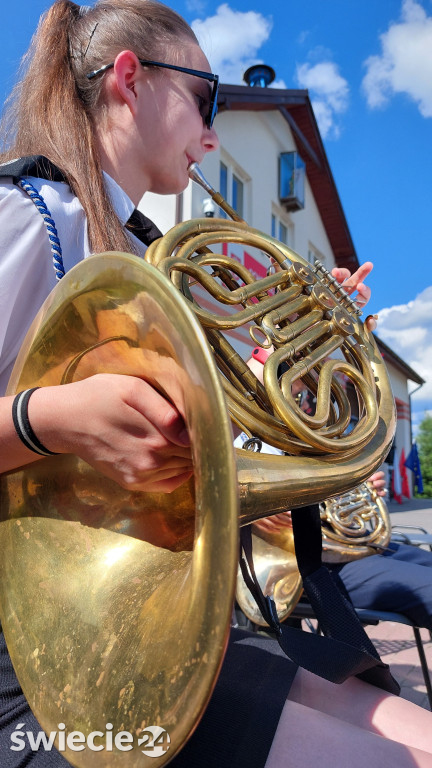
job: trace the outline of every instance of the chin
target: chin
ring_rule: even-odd
[[[177,195],[184,191],[187,187],[189,182],[189,177],[186,173],[186,176],[181,179],[180,178],[174,179],[167,179],[161,180],[152,188],[148,190],[161,195],[168,195],[173,194]]]
[[[182,167],[175,172],[168,176],[166,180],[167,184],[170,188],[170,194],[179,194],[183,192],[187,187],[189,183],[189,176],[187,168]]]

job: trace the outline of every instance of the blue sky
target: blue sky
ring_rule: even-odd
[[[224,82],[242,83],[242,74],[249,65],[262,61],[275,67],[278,87],[309,89],[336,184],[360,261],[371,260],[375,266],[370,282],[374,293],[369,309],[380,314],[378,334],[428,382],[412,399],[417,422],[427,409],[432,412],[432,269],[430,265],[432,242],[431,188],[432,168],[432,0],[302,0],[268,0],[231,0],[225,4],[211,0],[173,0],[170,4],[194,26],[213,67]],[[21,0],[2,5],[0,94],[3,99],[11,87],[16,66],[25,51],[40,14],[51,4],[42,0]]]

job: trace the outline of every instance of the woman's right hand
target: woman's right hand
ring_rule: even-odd
[[[93,467],[129,490],[170,493],[188,479],[193,472],[189,439],[183,419],[175,407],[144,380],[131,376],[112,374],[98,374],[77,382],[60,386],[43,387],[35,391],[29,401],[29,419],[35,433],[46,448],[54,452],[76,454]]]
[[[292,524],[291,511],[288,510],[281,513],[277,513],[271,516],[257,520],[253,524],[253,526],[269,534],[277,534],[288,528],[292,528]]]

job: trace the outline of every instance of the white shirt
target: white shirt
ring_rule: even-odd
[[[29,196],[9,179],[3,179],[0,186],[0,395],[4,394],[16,357],[29,327],[41,306],[56,284],[51,248],[44,220]],[[90,255],[86,217],[80,202],[65,182],[54,182],[36,178],[29,178],[30,182],[42,196],[55,222],[62,250],[64,267],[66,272],[83,259]],[[117,183],[105,173],[107,187],[115,211],[123,225],[127,222],[134,209],[134,204]],[[143,256],[147,247],[131,234],[137,253]]]

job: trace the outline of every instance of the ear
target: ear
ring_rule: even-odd
[[[135,112],[137,97],[136,83],[142,76],[142,68],[136,55],[131,50],[125,50],[117,55],[114,64],[114,78],[118,95],[123,102],[128,105],[132,112]]]

